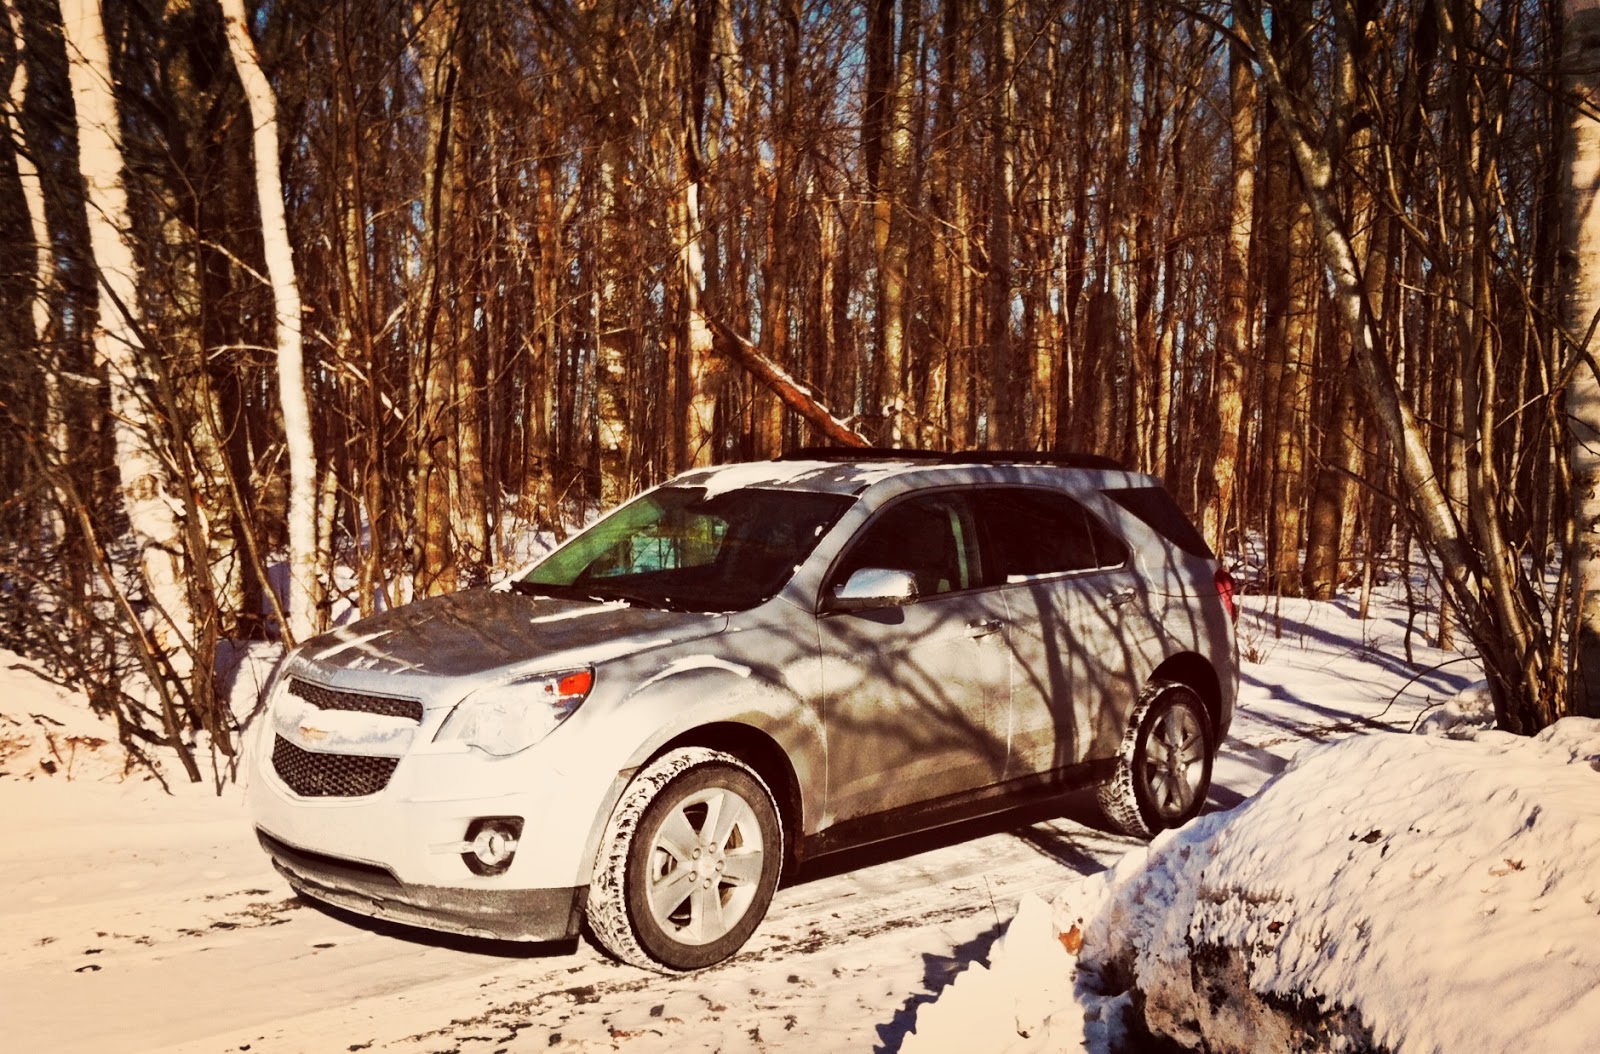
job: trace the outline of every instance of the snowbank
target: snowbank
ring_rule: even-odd
[[[62,783],[115,785],[159,794],[177,790],[186,783],[183,767],[171,748],[144,742],[143,760],[131,756],[121,742],[116,719],[96,711],[83,693],[56,684],[40,666],[6,649],[0,649],[0,783]],[[225,642],[220,651],[216,675],[218,688],[238,727],[245,727],[253,717],[261,691],[282,648],[262,642]],[[228,782],[230,776],[216,772],[229,759],[213,756],[204,733],[193,733],[188,742],[209,780],[196,788],[215,795],[218,784]]]
[[[127,755],[119,741],[116,723],[93,712],[81,694],[54,684],[31,663],[8,650],[0,649],[0,780],[67,780],[112,783],[143,775],[129,769]]]
[[[1159,1035],[1216,1052],[1295,1048],[1427,1052],[1588,1051],[1600,1031],[1600,740],[1600,720],[1568,718],[1531,740],[1483,730],[1470,740],[1376,733],[1306,750],[1257,796],[1229,812],[1210,814],[1062,893],[1048,922],[1041,913],[1020,914],[1005,938],[1005,948],[1053,940],[1063,948],[1048,971],[1001,953],[989,971],[970,970],[922,1013],[906,1052],[965,1049],[1024,1050],[1114,1049],[1127,1012],[1143,1004],[1143,1024]],[[948,1043],[941,1022],[982,1020],[990,1035]],[[1073,970],[1066,950],[1082,940],[1070,999],[1051,994],[1060,973]],[[1049,1006],[1042,1024],[1018,1008]]]

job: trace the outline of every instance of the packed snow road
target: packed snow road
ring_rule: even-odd
[[[983,960],[1027,891],[1049,898],[1072,877],[1100,870],[1136,844],[1098,829],[1090,795],[1065,799],[1058,815],[1042,813],[958,828],[833,860],[785,885],[749,947],[732,961],[689,977],[666,977],[611,963],[588,944],[538,949],[443,938],[326,911],[294,898],[255,843],[235,789],[222,799],[78,779],[0,780],[0,1049],[62,1053],[163,1051],[220,1052],[654,1050],[895,1051],[915,1022],[916,1010],[970,963]],[[1410,725],[1424,706],[1440,703],[1476,675],[1470,665],[1453,665],[1406,685],[1417,668],[1397,660],[1399,617],[1357,622],[1336,604],[1285,603],[1271,618],[1247,615],[1241,710],[1216,766],[1211,808],[1230,808],[1253,792],[1307,741]],[[46,706],[7,681],[0,689],[0,718]],[[1423,664],[1451,657],[1418,650]],[[0,768],[25,769],[15,756]]]
[[[0,1006],[12,1049],[71,1051],[543,1050],[552,1047],[652,1049],[895,1049],[921,1003],[972,960],[982,958],[1026,891],[1048,896],[1070,875],[1096,871],[1135,843],[1066,818],[954,829],[938,838],[840,858],[783,889],[750,948],[730,962],[687,978],[656,975],[610,962],[587,943],[544,950],[443,938],[328,912],[292,897],[251,840],[237,809],[198,802],[168,803],[162,818],[47,817],[48,801],[33,802],[35,817],[46,822],[21,857],[9,852],[0,869],[5,956],[0,971]],[[1089,803],[1077,797],[1064,804],[1082,820],[1090,817]]]

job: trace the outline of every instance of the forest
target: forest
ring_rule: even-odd
[[[1162,479],[1252,591],[1323,599],[1397,576],[1428,575],[1444,599],[1430,642],[1478,652],[1504,729],[1525,733],[1595,706],[1583,669],[1600,670],[1600,558],[1594,542],[1600,379],[1586,347],[1600,301],[1575,294],[1586,268],[1581,167],[1600,30],[1553,0],[858,0],[3,0],[0,76],[0,644],[42,662],[117,720],[129,746],[157,743],[231,753],[237,732],[213,681],[228,641],[307,638],[343,609],[362,613],[495,579],[525,531],[556,531],[690,466],[774,456],[816,443],[1095,452]]]

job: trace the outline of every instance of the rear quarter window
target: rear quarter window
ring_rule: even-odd
[[[1203,537],[1165,489],[1159,487],[1105,489],[1105,494],[1123,508],[1137,517],[1152,529],[1185,552],[1209,559],[1216,559]]]

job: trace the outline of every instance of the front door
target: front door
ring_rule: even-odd
[[[983,588],[971,510],[959,491],[918,495],[886,507],[866,525],[824,587],[831,592],[859,568],[910,571],[918,581],[920,597],[913,603],[861,611],[823,613],[819,618],[828,756],[828,816],[835,822],[976,790],[1001,780],[1010,748],[1010,655],[1005,603],[998,590]]]

